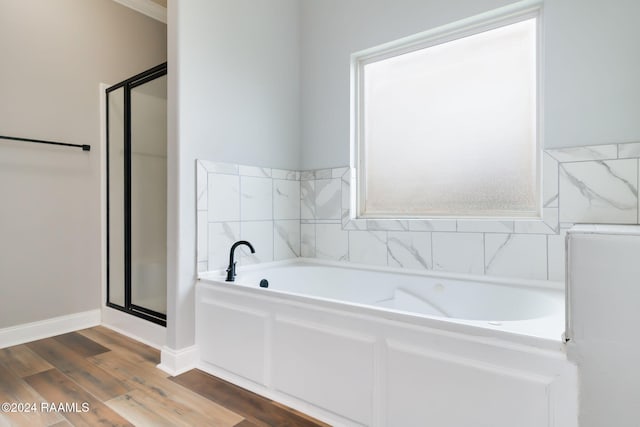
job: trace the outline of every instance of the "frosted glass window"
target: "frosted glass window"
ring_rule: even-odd
[[[358,141],[358,217],[539,217],[539,185],[537,135],[537,17],[525,20],[439,44],[394,54],[388,52],[358,62],[359,95],[357,108],[359,132]]]

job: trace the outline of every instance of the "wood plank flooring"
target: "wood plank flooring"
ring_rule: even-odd
[[[95,327],[0,350],[0,404],[8,403],[11,407],[0,410],[0,426],[54,426],[58,427],[79,426],[143,426],[298,427],[328,426],[311,417],[198,370],[193,370],[173,378],[155,367],[160,361],[159,351],[103,327]],[[31,411],[20,410],[27,403]]]

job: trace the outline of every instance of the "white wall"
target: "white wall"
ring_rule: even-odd
[[[109,0],[3,0],[0,4],[0,51],[3,57],[0,72],[0,134],[92,145],[91,152],[0,140],[0,328],[100,308],[101,276],[100,135],[99,82],[115,83],[166,60],[166,26]]]
[[[545,148],[633,141],[640,139],[640,103],[636,102],[640,95],[640,58],[637,54],[640,29],[636,24],[640,11],[640,2],[629,0],[606,2],[595,0],[545,0],[544,5],[545,33],[545,102]],[[455,2],[436,0],[301,0],[301,52],[302,134],[301,169],[333,167],[349,163],[349,55],[356,51],[429,29],[514,2],[509,0],[460,0]]]
[[[196,274],[196,227],[195,162],[197,158],[265,166],[295,169],[299,162],[300,119],[299,115],[298,0],[193,0],[186,2],[170,0],[168,4],[169,56],[169,87],[168,206],[168,309],[167,346],[178,350],[194,343],[194,289]]]
[[[258,1],[254,0],[198,0],[178,3],[179,88],[180,140],[184,140],[197,153],[219,161],[294,169],[298,166],[300,127],[299,109],[298,12],[297,0]]]
[[[637,255],[640,250],[640,230],[639,226],[583,225],[570,230],[568,238],[569,299],[571,326],[571,340],[568,345],[568,357],[578,366],[580,378],[579,385],[579,426],[584,427],[599,427],[603,426],[634,427],[638,425],[640,410],[637,403],[640,384],[640,371],[637,366],[640,355],[640,346],[636,338],[640,315],[638,310],[640,266],[637,261]]]

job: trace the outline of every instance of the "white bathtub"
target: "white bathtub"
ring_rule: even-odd
[[[320,262],[316,260],[303,260],[295,263],[279,264],[238,269],[242,272],[236,278],[236,285],[258,288],[262,292],[274,291],[280,293],[382,310],[488,328],[548,339],[554,344],[561,340],[564,327],[564,292],[562,283],[492,278],[477,276],[432,273],[391,269],[358,268],[347,264]],[[222,272],[206,274],[203,278],[220,279]],[[270,286],[266,289],[260,289],[259,284],[262,279],[268,280]]]
[[[408,271],[397,269],[355,267],[349,264],[302,259],[239,268],[235,283],[225,283],[223,272],[202,273],[197,289],[196,342],[200,352],[200,368],[337,425],[468,427],[509,427],[576,427],[576,368],[566,360],[562,338],[564,326],[564,292],[561,284],[537,281],[517,281],[483,277]],[[258,286],[264,278],[270,283],[268,289]]]

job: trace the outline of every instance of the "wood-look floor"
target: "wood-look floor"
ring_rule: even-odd
[[[193,370],[173,378],[155,367],[159,362],[160,355],[157,350],[103,327],[95,327],[0,350],[0,404],[5,403],[0,412],[0,427],[9,426],[172,426],[305,427],[326,425],[303,414],[198,370]],[[59,403],[67,404],[67,408],[60,408]]]

